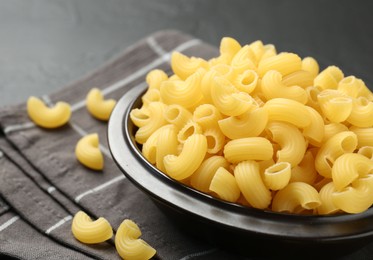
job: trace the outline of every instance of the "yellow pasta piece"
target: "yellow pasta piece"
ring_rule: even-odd
[[[303,128],[310,125],[311,120],[308,109],[301,103],[290,99],[280,98],[275,98],[267,101],[263,107],[267,110],[269,120],[274,121],[280,121],[289,123],[301,128]]]
[[[109,222],[105,218],[101,217],[94,221],[83,211],[78,211],[75,215],[73,219],[71,229],[73,234],[75,238],[81,242],[88,244],[92,244],[101,243],[109,239],[113,236],[113,231],[111,226]]]
[[[221,168],[218,168],[212,179],[209,189],[217,194],[220,199],[231,202],[236,202],[240,196],[240,190],[238,186],[235,178],[228,170],[223,167],[219,167]]]
[[[200,69],[188,77],[185,81],[165,81],[161,84],[160,91],[161,99],[164,103],[169,105],[174,104],[178,104],[186,108],[190,108],[198,104],[202,100],[203,96],[200,86],[202,77],[205,72],[201,69]]]
[[[237,74],[239,74],[247,70],[254,70],[256,69],[255,60],[255,55],[252,51],[250,47],[247,45],[245,45],[236,53],[231,62],[231,64],[233,71]]]
[[[267,44],[265,45],[264,46],[264,52],[260,59],[259,61],[258,59],[258,64],[263,60],[267,59],[268,58],[273,57],[277,55],[277,52],[275,46],[272,44]]]
[[[354,99],[352,110],[349,116],[346,121],[351,124],[358,127],[373,127],[373,102],[364,97],[360,97],[356,99]]]
[[[164,157],[164,164],[167,174],[171,177],[177,180],[182,180],[192,175],[198,168],[201,164],[207,151],[207,141],[205,136],[201,134],[193,134],[184,142],[183,148],[179,156],[172,155],[168,155]]]
[[[200,125],[192,120],[189,120],[184,126],[178,133],[177,137],[179,142],[182,143],[183,143],[191,136],[195,134],[202,134],[203,130]]]
[[[241,45],[234,39],[230,37],[223,37],[220,43],[220,54],[223,55],[227,55],[231,58],[230,59],[241,49]]]
[[[358,151],[358,154],[360,154],[364,156],[373,161],[373,146],[363,146],[365,147],[361,147]]]
[[[334,183],[333,182],[329,182],[323,186],[319,192],[320,196],[321,204],[317,209],[317,213],[321,215],[333,214],[339,212],[340,210],[335,204],[334,206],[332,195],[335,191]]]
[[[261,177],[258,163],[254,161],[243,161],[238,163],[234,170],[234,175],[241,192],[250,205],[255,208],[262,209],[268,208],[271,202],[272,197],[271,193],[264,183]]]
[[[156,149],[156,167],[160,170],[164,172],[165,172],[164,162],[163,160],[166,155],[176,155],[178,151],[178,145],[179,143],[177,139],[177,131],[174,125],[167,125],[167,126],[160,128],[163,130],[158,133],[158,135]]]
[[[282,81],[282,76],[280,72],[273,70],[269,70],[263,77],[261,83],[261,89],[266,99],[269,100],[275,98],[286,98],[294,100],[304,104],[306,103],[308,99],[307,92],[302,88],[298,86],[286,86]]]
[[[76,145],[75,152],[77,158],[79,162],[83,164],[85,166],[94,170],[102,170],[104,166],[104,159],[99,147],[99,138],[97,133],[93,133],[95,134],[90,134],[85,136],[80,139]]]
[[[373,175],[373,161],[364,156],[360,154],[352,153],[346,153],[337,158],[334,163],[332,169],[332,177],[333,181],[336,191],[340,191],[349,185],[353,182],[358,178],[371,174]]]
[[[359,213],[363,212],[372,206],[373,200],[373,175],[371,174],[363,178],[360,178],[355,181],[352,186],[348,186],[343,190],[339,192],[334,192],[332,195],[332,200],[335,205],[343,211],[349,213]]]
[[[310,72],[305,70],[299,70],[287,75],[286,76],[282,78],[282,83],[287,86],[289,87],[294,86],[299,86],[303,88],[310,87],[308,86],[313,86],[313,81],[315,76]]]
[[[293,182],[288,184],[285,188],[277,192],[273,199],[272,204],[272,210],[278,212],[299,213],[305,210],[312,210],[318,208],[321,204],[320,196],[317,190],[309,184],[300,182]]]
[[[169,123],[168,125],[165,125],[159,128],[154,132],[151,135],[142,146],[142,153],[143,155],[150,163],[155,164],[156,162],[156,158],[158,138],[160,133],[166,128],[170,127]]]
[[[168,106],[160,102],[153,102],[148,105],[147,110],[148,108],[148,115],[149,119],[147,120],[146,124],[140,127],[137,131],[135,135],[135,139],[138,143],[142,144],[146,142],[150,135],[154,132],[160,127],[167,124],[167,122],[164,117],[164,112],[167,107]]]
[[[373,127],[363,128],[352,126],[348,129],[351,131],[356,134],[358,141],[358,148],[365,146],[373,146],[373,137],[372,133],[373,131]]]
[[[323,176],[328,178],[332,178],[332,167],[336,159],[340,156],[345,153],[350,153],[354,151],[357,147],[357,135],[350,131],[345,131],[337,134],[332,137],[325,143],[321,146],[315,158],[315,166],[318,173]]]
[[[167,122],[168,122],[174,125],[178,128],[180,129],[186,125],[192,118],[192,113],[182,106],[181,106],[177,104],[172,104],[167,107],[164,112],[164,116]]]
[[[320,114],[314,109],[311,107],[306,106],[307,111],[308,110],[311,121],[311,123],[303,129],[303,134],[308,141],[308,142],[317,147],[320,147],[324,138],[325,132],[325,128],[324,121]]]
[[[265,48],[262,41],[258,40],[249,44],[249,46],[251,50],[255,57],[255,61],[256,65],[258,64],[263,55],[265,51]]]
[[[323,89],[335,89],[338,87],[338,83],[343,79],[344,75],[343,73],[338,67],[334,66],[329,66],[317,75],[314,80],[314,86],[317,86],[322,88]]]
[[[310,57],[306,57],[302,59],[302,70],[309,72],[313,77],[316,77],[319,73],[319,66],[317,62],[314,58]]]
[[[258,83],[259,76],[257,74],[254,70],[246,70],[241,73],[242,74],[237,75],[234,81],[233,81],[235,86],[239,91],[248,93],[249,94],[254,91]]]
[[[123,259],[128,260],[138,260],[140,259],[147,260],[151,258],[156,254],[156,250],[143,240],[139,238],[142,234],[139,228],[136,223],[129,219],[125,219],[120,225],[117,231],[115,238],[115,246],[118,253]]]
[[[274,142],[280,145],[281,149],[276,152],[277,162],[289,162],[293,168],[301,162],[303,158],[307,148],[307,144],[302,134],[299,129],[292,125],[280,122],[272,122],[268,124],[266,129],[267,133]]]
[[[136,127],[141,127],[146,125],[149,121],[150,117],[149,116],[149,111],[147,108],[144,107],[132,109],[130,113],[130,118],[134,125],[138,126]]]
[[[145,108],[152,102],[161,102],[160,90],[158,89],[152,88],[154,89],[148,89],[144,95],[142,97],[143,107]]]
[[[291,177],[291,164],[287,162],[279,162],[265,169],[264,174],[264,182],[266,186],[267,187],[271,190],[280,190],[284,188],[289,182]]]
[[[305,154],[301,162],[296,166],[291,169],[291,177],[290,182],[302,182],[307,183],[311,185],[314,183],[318,175],[316,171],[315,166],[314,157],[311,151],[308,150]]]
[[[211,104],[204,104],[199,106],[194,110],[193,115],[193,121],[199,124],[202,128],[203,129],[213,128],[217,128],[218,126],[218,121],[222,119],[222,115],[221,114],[215,106]]]
[[[214,83],[211,89],[211,97],[216,108],[223,114],[229,116],[235,116],[240,115],[248,111],[253,107],[255,103],[251,96],[245,92],[241,92],[234,87],[229,81],[223,78],[215,78]]]
[[[318,101],[318,96],[322,90],[320,87],[317,87],[311,86],[306,88],[305,88],[308,98],[306,105],[309,106],[313,108],[320,113],[321,113],[321,109],[319,104]]]
[[[190,57],[190,58],[178,52],[173,52],[171,58],[171,66],[173,71],[180,79],[185,80],[190,76],[196,73],[198,69],[202,68],[207,69],[209,65],[208,65],[207,61],[203,60],[202,58]]]
[[[325,124],[324,129],[324,137],[322,143],[324,143],[329,139],[335,135],[341,132],[348,131],[349,131],[348,127],[345,125],[341,123],[327,123],[329,124]]]
[[[196,189],[206,193],[208,193],[210,184],[213,177],[218,168],[222,167],[226,169],[228,169],[229,165],[230,165],[226,159],[222,156],[213,156],[203,161],[199,168],[195,171],[191,177],[191,183],[192,187],[196,188]]]
[[[214,128],[209,128],[202,134],[206,137],[207,143],[207,148],[208,146],[207,153],[212,154],[216,154],[223,149],[223,148],[225,144],[225,137],[223,133],[221,132],[219,128],[218,128],[212,127]]]
[[[300,70],[302,66],[302,62],[300,57],[297,55],[293,53],[291,53],[283,52],[275,56],[269,57],[265,59],[262,58],[258,65],[258,73],[260,77],[263,77],[267,72],[271,70],[275,70],[282,74],[284,76],[294,72]]]
[[[267,111],[263,108],[258,108],[251,111],[245,113],[239,116],[232,117],[228,117],[224,119],[218,121],[219,126],[220,130],[224,133],[224,135],[231,139],[236,139],[250,137],[255,137],[262,133],[266,126],[268,121],[268,115]]]
[[[42,127],[47,128],[56,128],[66,124],[69,120],[71,115],[71,110],[70,105],[64,102],[58,102],[54,107],[50,108],[45,105],[42,100],[32,96],[28,98],[27,105],[27,111],[28,115],[35,124]]]
[[[351,97],[345,96],[340,92],[335,90],[324,90],[318,94],[318,101],[322,112],[325,117],[331,122],[339,123],[344,121],[350,116],[353,106],[353,101]]]
[[[146,82],[148,85],[149,89],[160,89],[160,86],[162,82],[167,80],[168,78],[167,74],[163,71],[158,69],[154,69],[147,74],[146,78]]]
[[[273,149],[272,145],[268,139],[261,137],[250,137],[248,138],[244,138],[232,140],[227,143],[224,148],[224,155],[227,160],[232,163],[238,163],[242,161],[249,160],[266,160],[270,159],[273,155]]]
[[[117,102],[113,99],[104,100],[104,99],[103,95],[99,89],[95,88],[92,88],[87,95],[86,100],[86,106],[91,115],[98,119],[106,121],[109,120],[110,115],[113,109]]]

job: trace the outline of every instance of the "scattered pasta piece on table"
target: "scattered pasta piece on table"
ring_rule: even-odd
[[[102,153],[99,147],[99,137],[97,133],[93,133],[85,136],[80,139],[76,145],[75,152],[77,158],[80,163],[89,168],[95,170],[102,170],[104,166],[104,158]]]
[[[113,109],[116,104],[116,101],[112,99],[105,100],[100,90],[96,88],[92,88],[87,95],[86,100],[86,106],[91,115],[98,119],[106,121],[110,119],[109,118]]]

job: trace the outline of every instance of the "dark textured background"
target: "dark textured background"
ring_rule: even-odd
[[[323,67],[332,64],[339,66],[347,75],[352,74],[363,79],[372,90],[373,82],[373,1],[260,1],[238,0],[185,0],[181,1],[169,0],[0,0],[0,106],[25,101],[29,95],[40,95],[60,88],[77,79],[111,59],[131,44],[155,31],[163,29],[178,29],[200,38],[214,45],[218,45],[222,36],[231,36],[236,38],[242,43],[248,43],[261,38],[262,42],[275,44],[279,51],[291,51],[303,56],[314,56]]]

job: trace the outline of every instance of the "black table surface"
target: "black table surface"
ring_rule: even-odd
[[[312,56],[318,60],[322,69],[331,64],[340,67],[346,75],[354,75],[364,80],[370,89],[373,89],[373,1],[324,0],[306,1],[194,0],[61,0],[0,0],[0,106],[8,105],[25,101],[31,95],[41,95],[59,89],[80,78],[116,56],[124,49],[139,40],[156,31],[164,29],[176,29],[190,34],[217,46],[224,35],[236,38],[242,45],[257,40],[276,45],[278,51],[294,52],[303,57]],[[371,245],[343,259],[369,259],[373,252],[373,246]]]

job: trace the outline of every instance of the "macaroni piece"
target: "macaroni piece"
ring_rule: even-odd
[[[146,82],[148,85],[150,90],[151,89],[158,89],[159,91],[162,82],[167,80],[168,78],[167,74],[163,71],[158,69],[154,69],[147,74],[146,78]]]
[[[73,219],[71,229],[73,234],[76,239],[83,243],[92,244],[101,243],[109,239],[113,236],[113,231],[111,226],[109,222],[105,218],[101,217],[94,221],[85,213],[82,211],[78,211],[75,215]]]
[[[360,154],[364,156],[373,161],[373,146],[363,146],[365,147],[361,147],[358,151],[358,154]]]
[[[42,100],[32,96],[28,98],[27,105],[27,112],[32,121],[37,125],[46,128],[57,128],[66,124],[70,120],[71,112],[70,105],[64,102],[58,102],[54,107],[50,108],[45,105]]]
[[[315,162],[314,157],[311,151],[309,149],[305,154],[301,162],[296,166],[291,169],[291,175],[290,182],[302,182],[307,183],[311,185],[314,184],[315,181],[318,176],[318,174],[315,168]]]
[[[146,260],[152,258],[156,254],[156,250],[148,244],[143,240],[139,238],[141,235],[141,231],[137,225],[132,221],[126,218],[121,224],[118,229],[115,238],[115,246],[118,253],[123,259],[128,260],[137,260],[141,259]]]
[[[324,70],[317,75],[314,80],[314,86],[317,86],[322,88],[323,89],[335,89],[338,87],[338,83],[344,78],[344,74],[343,73],[338,67],[334,66],[329,66]]]
[[[93,133],[95,134],[90,134],[85,136],[80,139],[76,145],[75,152],[77,158],[80,163],[89,168],[95,170],[102,170],[104,166],[104,159],[99,147],[99,137],[97,133]]]
[[[186,140],[191,136],[195,134],[202,134],[203,131],[201,126],[199,124],[192,120],[189,120],[184,126],[178,133],[177,136],[179,142],[181,143],[185,143]]]
[[[151,88],[153,89],[148,89],[144,95],[142,97],[143,107],[145,108],[152,102],[161,102],[161,96],[160,91],[159,89]]]
[[[348,129],[351,131],[356,134],[358,141],[358,148],[360,148],[366,146],[373,146],[373,137],[372,133],[373,131],[373,127],[364,128],[354,127],[356,126],[352,126]]]
[[[142,109],[135,108],[137,109],[133,109],[130,113],[130,116],[132,123],[138,127],[142,127],[149,123],[150,118],[149,115],[149,110],[145,107],[140,108]]]
[[[178,128],[181,129],[188,121],[192,119],[192,113],[190,112],[185,108],[184,107],[177,104],[172,104],[167,107],[164,112],[164,116],[167,122],[168,122],[174,125]]]
[[[345,125],[342,123],[326,123],[324,127],[324,137],[322,143],[324,143],[332,137],[341,132],[348,131],[349,131],[349,128]]]
[[[320,147],[324,138],[325,134],[325,128],[324,121],[322,117],[316,110],[311,107],[306,106],[307,110],[308,110],[310,119],[311,121],[310,125],[306,126],[303,130],[303,134],[308,141],[313,145],[317,147]]]
[[[338,123],[345,121],[350,115],[352,111],[353,106],[353,102],[352,98],[342,95],[342,93],[336,90],[324,90],[318,94],[317,98],[323,115],[331,122]]]
[[[182,80],[184,80],[195,73],[198,69],[203,68],[207,69],[209,65],[206,61],[200,58],[191,57],[191,58],[188,57],[178,52],[173,52],[171,58],[171,66],[174,73]]]
[[[116,104],[116,101],[112,99],[106,100],[104,100],[103,96],[100,90],[96,88],[92,88],[87,95],[86,100],[86,106],[91,115],[98,119],[106,121],[108,121],[109,118],[113,109]]]
[[[302,70],[309,72],[313,77],[316,77],[319,73],[319,66],[317,62],[314,58],[310,57],[306,57],[302,59],[302,67],[301,65]]]
[[[157,142],[156,147],[156,167],[160,170],[164,172],[165,170],[164,162],[163,160],[166,155],[177,155],[178,149],[178,144],[177,133],[176,129],[174,125],[165,125],[167,126],[160,128],[162,129],[158,134]]]
[[[248,45],[245,45],[236,53],[231,62],[231,65],[235,74],[239,74],[242,73],[247,70],[251,70],[256,69],[255,60],[255,55],[251,49]]]
[[[173,178],[177,180],[181,180],[186,178],[192,175],[194,171],[198,169],[202,162],[204,158],[207,151],[207,141],[205,136],[201,134],[192,134],[185,142],[183,148],[179,156],[173,155],[170,154],[164,157],[164,164],[167,174]]]
[[[218,195],[218,197],[226,201],[232,202],[236,202],[240,196],[240,190],[236,182],[236,180],[234,176],[226,169],[222,167],[219,167],[214,175],[209,188],[210,190]]]
[[[158,141],[159,134],[163,131],[163,128],[166,128],[170,126],[168,125],[164,125],[158,129],[153,133],[151,135],[142,146],[142,153],[145,158],[150,162],[153,164],[157,163],[156,162],[156,149]]]
[[[329,182],[323,186],[319,192],[321,203],[321,204],[317,209],[317,213],[322,215],[333,214],[339,212],[340,210],[333,202],[333,197],[332,199],[333,194],[335,191],[334,183],[333,182]]]
[[[301,58],[297,55],[293,53],[282,52],[282,53],[276,55],[265,59],[262,58],[258,65],[258,73],[260,77],[263,77],[267,72],[271,70],[275,70],[279,72],[283,76],[285,76],[301,69],[302,65],[302,63]]]
[[[218,128],[218,121],[222,119],[222,116],[216,107],[211,104],[204,104],[199,106],[194,110],[193,117],[193,121],[194,121],[200,125],[204,130],[211,128]]]
[[[369,127],[373,125],[373,102],[370,102],[367,98],[363,97],[360,97],[353,100],[353,104],[351,112],[349,116],[346,120],[349,123],[354,126],[361,127]]]
[[[234,84],[239,91],[245,92],[249,94],[253,92],[257,86],[258,84],[259,77],[255,71],[256,70],[247,70],[236,76],[234,83]]]
[[[286,86],[290,86],[288,87],[294,86],[298,86],[304,88],[304,89],[308,87],[313,85],[314,76],[311,72],[304,70],[298,70],[300,71],[296,71],[282,78],[282,83]]]
[[[203,135],[206,137],[207,143],[207,153],[212,154],[216,154],[223,149],[223,148],[225,144],[225,135],[221,132],[219,128],[210,128],[205,131],[204,131]]]
[[[271,190],[280,190],[284,188],[289,182],[291,177],[291,164],[287,162],[279,162],[265,169],[264,174],[264,182],[267,187]]]
[[[226,55],[232,59],[237,52],[241,49],[241,45],[234,39],[230,37],[223,37],[220,44],[220,54],[222,55]]]

